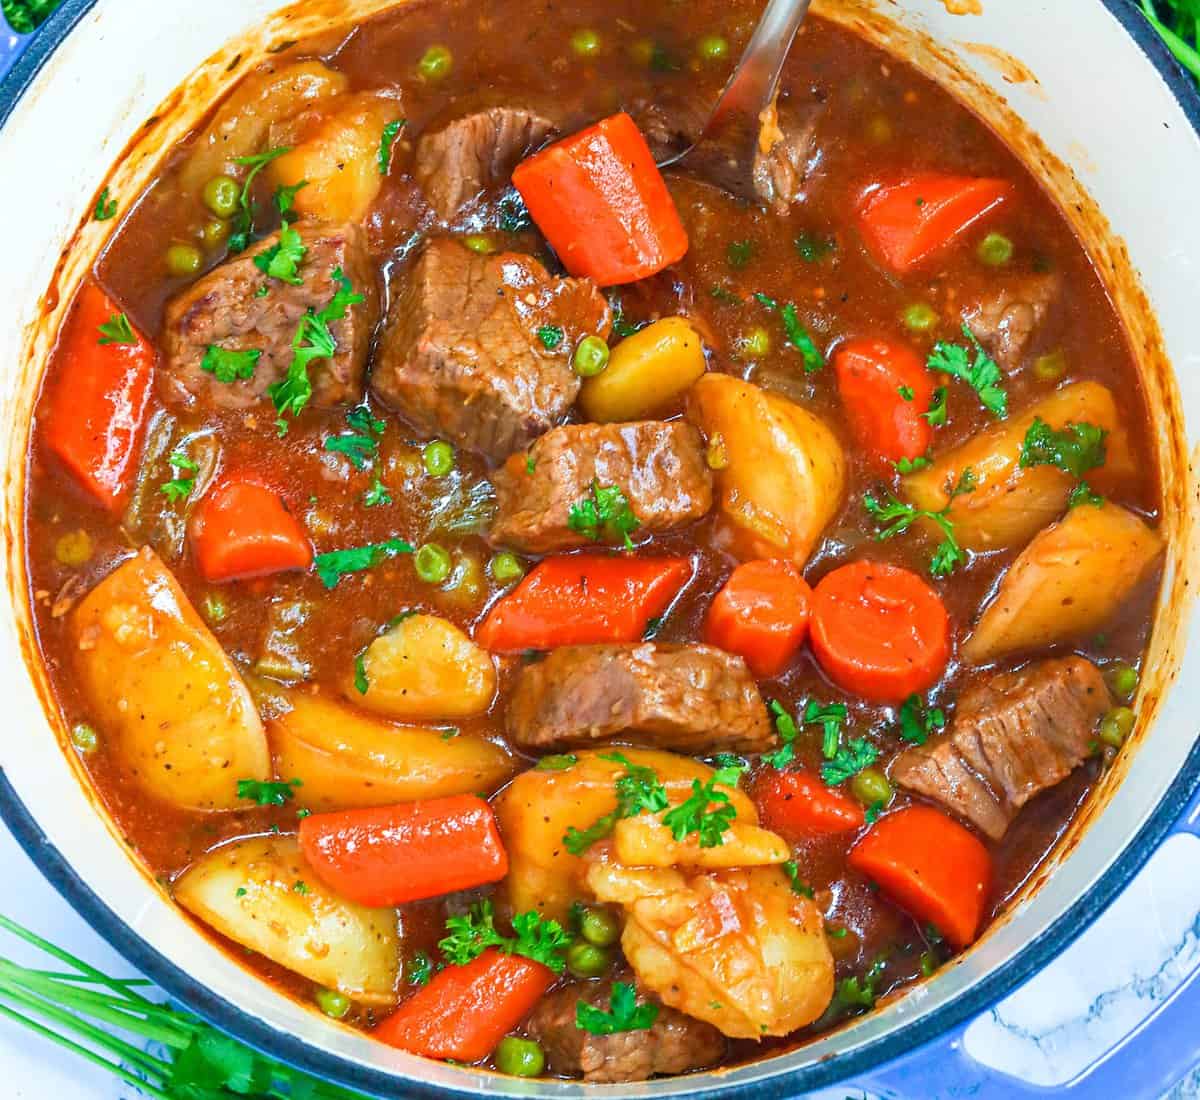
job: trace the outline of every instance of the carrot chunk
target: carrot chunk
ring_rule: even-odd
[[[924,414],[930,410],[934,391],[933,378],[919,357],[907,346],[880,340],[860,339],[842,344],[834,357],[834,366],[842,405],[860,448],[884,465],[925,455],[932,441],[932,430]]]
[[[814,835],[824,835],[853,831],[863,827],[865,815],[859,803],[841,792],[826,785],[817,777],[802,768],[780,771],[765,771],[754,784],[752,796],[761,816],[763,826],[795,842]]]
[[[192,521],[191,536],[201,573],[208,582],[217,582],[263,576],[284,571],[309,569],[313,559],[313,549],[305,529],[289,511],[277,493],[254,480],[231,478],[214,487],[201,502]]]
[[[704,621],[704,640],[709,644],[741,656],[756,677],[771,678],[783,672],[807,636],[811,590],[793,563],[781,560],[760,560],[745,563],[737,567],[713,600]]]

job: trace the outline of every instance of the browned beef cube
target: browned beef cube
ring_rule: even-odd
[[[448,221],[488,190],[507,183],[515,166],[527,155],[541,146],[554,127],[550,120],[530,110],[508,107],[496,107],[461,117],[435,132],[423,134],[415,149],[414,177],[439,217]]]
[[[544,434],[527,452],[513,455],[495,477],[499,511],[490,535],[491,541],[536,554],[583,546],[596,541],[622,543],[621,527],[603,523],[591,528],[580,525],[580,508],[595,507],[596,495],[616,487],[624,497],[637,522],[632,538],[664,531],[703,517],[712,505],[712,476],[704,458],[701,439],[696,429],[686,422],[645,421],[621,424],[566,425]]]
[[[563,647],[550,652],[543,660],[522,667],[507,713],[507,729],[514,742],[522,749],[542,754],[614,739],[697,755],[726,751],[760,752],[772,747],[774,738],[768,713],[754,680],[741,658],[706,645],[672,645],[645,643]]]
[[[350,279],[353,290],[366,296],[363,302],[350,307],[345,318],[329,325],[338,348],[332,359],[317,360],[310,369],[314,405],[325,407],[356,403],[362,399],[367,355],[380,310],[376,273],[368,255],[364,231],[356,225],[335,226],[300,222],[296,227],[307,249],[297,271],[303,283],[297,286],[266,276],[253,261],[279,241],[276,233],[196,281],[168,304],[164,324],[165,370],[161,377],[168,400],[189,403],[194,400],[221,408],[248,408],[263,399],[269,386],[285,376],[293,358],[296,333],[302,316],[309,310],[318,312],[328,305],[338,288],[332,276],[339,269]],[[229,350],[261,350],[251,378],[224,382],[201,366],[209,345]]]
[[[803,110],[789,103],[773,104],[763,116],[753,171],[754,189],[764,204],[777,215],[786,215],[793,204],[802,199],[805,185],[812,171],[817,150],[815,144],[818,115],[817,110]]]
[[[576,1026],[576,1006],[581,1002],[606,1011],[610,1005],[612,981],[575,984],[562,988],[541,999],[526,1025],[529,1036],[539,1042],[546,1052],[548,1067],[556,1074],[601,1083],[642,1081],[656,1075],[687,1073],[713,1065],[723,1058],[727,1041],[715,1027],[662,1004],[651,1028],[598,1036]],[[639,1003],[648,998],[639,994]]]
[[[1045,274],[1011,279],[993,287],[963,309],[963,317],[979,341],[1002,368],[1010,371],[1020,366],[1032,337],[1044,320],[1061,287],[1057,275]]]
[[[488,256],[476,254],[454,240],[438,237],[427,244],[394,301],[370,378],[373,391],[422,433],[440,436],[498,463],[565,418],[578,392],[579,380],[570,367],[570,357],[577,342],[586,335],[606,336],[612,323],[607,302],[590,281],[552,278],[533,257],[511,253]]]
[[[995,673],[963,694],[950,732],[926,744],[906,750],[893,763],[889,772],[896,783],[947,807],[994,839],[1000,839],[1021,807],[1036,795],[1061,781],[1090,755],[1096,724],[1112,703],[1101,673],[1087,659],[1073,657],[1040,661],[1014,672]]]

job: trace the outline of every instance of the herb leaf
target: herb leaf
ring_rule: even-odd
[[[603,537],[621,537],[627,549],[633,549],[631,534],[641,526],[640,520],[633,512],[627,499],[619,487],[611,485],[602,487],[594,480],[589,495],[571,506],[568,515],[568,528],[593,541],[598,541]]]
[[[878,749],[864,738],[856,738],[838,749],[834,757],[821,765],[821,778],[828,786],[838,786],[859,772],[873,765],[879,757]]]
[[[324,442],[324,449],[332,452],[344,454],[356,469],[363,470],[367,460],[375,455],[378,449],[378,436],[382,435],[386,425],[383,421],[376,419],[364,405],[351,410],[347,415],[347,421],[351,428],[355,429],[355,434],[327,437]],[[374,503],[391,502],[385,486],[375,479],[387,501],[378,500]]]
[[[555,350],[562,344],[565,334],[561,327],[553,325],[542,325],[537,330],[537,337],[545,349],[551,351]]]
[[[327,589],[334,589],[344,575],[371,569],[383,559],[414,552],[412,544],[402,539],[392,538],[383,542],[329,552],[315,556],[314,563],[318,576]]]
[[[1086,472],[1104,465],[1106,458],[1106,444],[1107,430],[1086,422],[1069,423],[1060,432],[1054,429],[1039,417],[1035,417],[1025,436],[1021,449],[1019,463],[1022,469],[1045,465],[1056,467],[1076,478],[1081,478]]]
[[[931,558],[930,571],[934,577],[947,576],[967,559],[955,537],[953,522],[947,517],[955,498],[974,490],[976,481],[972,467],[964,467],[957,484],[950,489],[946,506],[937,512],[917,508],[900,500],[891,491],[884,491],[882,498],[868,492],[863,499],[864,507],[880,526],[875,540],[884,541],[904,533],[920,518],[930,519],[941,528],[944,537]]]
[[[177,477],[160,485],[160,491],[173,503],[186,499],[194,489],[195,483],[194,473],[199,470],[198,464],[183,452],[176,451],[169,456],[168,461],[174,472],[194,474],[190,477]]]
[[[793,892],[797,894],[811,899],[815,897],[813,888],[799,878],[799,868],[795,860],[789,860],[782,864],[782,868],[789,880]]]
[[[753,258],[757,250],[755,242],[751,239],[730,242],[727,248],[726,255],[728,264],[735,269],[740,269],[746,266]]]
[[[260,349],[250,349],[240,350],[223,348],[217,345],[208,345],[201,363],[201,369],[215,375],[218,381],[226,384],[252,378],[257,363],[263,353]]]
[[[770,700],[768,708],[774,720],[776,730],[782,742],[779,749],[762,757],[763,762],[772,768],[781,769],[793,761],[795,754],[795,741],[800,731],[794,719],[777,700]]]
[[[110,192],[107,185],[99,195],[93,211],[93,219],[98,222],[109,220],[114,217],[117,211],[118,205],[115,199],[110,199]]]
[[[942,372],[964,381],[977,392],[981,404],[1000,420],[1008,415],[1007,394],[1003,386],[1003,376],[998,366],[982,347],[969,326],[964,322],[962,331],[970,344],[970,348],[941,341],[935,345],[927,361],[927,369]]]
[[[243,251],[248,245],[254,229],[254,205],[251,198],[251,188],[257,176],[268,163],[291,151],[289,147],[280,147],[249,156],[234,158],[234,163],[250,169],[244,180],[239,197],[239,209],[234,215],[231,234],[229,240],[229,252],[234,253]]]
[[[378,165],[380,175],[387,176],[390,167],[394,142],[406,123],[405,118],[389,122],[383,127],[378,155]]]
[[[250,779],[240,779],[237,784],[237,797],[256,802],[259,806],[284,805],[293,798],[294,790],[302,785],[301,780],[293,779],[288,782],[267,782]]]
[[[659,1010],[657,1004],[649,1003],[637,1005],[634,984],[614,981],[610,995],[610,1008],[607,1012],[580,1000],[576,1005],[576,1027],[595,1035],[608,1035],[638,1030],[649,1030],[658,1018]]]
[[[586,829],[580,830],[573,826],[569,827],[563,839],[564,845],[571,854],[580,855],[599,840],[609,835],[618,820],[647,812],[654,813],[667,809],[669,804],[665,788],[652,768],[634,764],[622,753],[601,754],[600,759],[621,764],[626,771],[614,781],[618,806],[611,812],[603,816]]]
[[[364,653],[360,653],[355,657],[354,670],[354,685],[359,694],[366,695],[369,689],[369,680],[366,672],[365,663],[365,657]]]
[[[563,955],[572,938],[557,921],[544,918],[533,910],[513,916],[512,923],[515,935],[509,938],[496,930],[492,901],[485,899],[472,906],[468,913],[448,918],[446,922],[447,935],[437,945],[448,962],[454,965],[466,965],[490,948],[495,947],[507,954],[517,954],[541,963],[556,973],[561,973],[565,965]]]
[[[100,335],[98,342],[101,345],[136,345],[138,341],[127,316],[124,312],[111,314],[109,320],[97,327]]]
[[[771,311],[780,313],[787,341],[793,347],[801,353],[806,373],[813,373],[823,368],[825,364],[824,357],[799,319],[794,303],[788,302],[781,307],[777,301],[762,293],[755,293],[755,299]]]
[[[662,823],[670,828],[676,841],[683,841],[691,834],[697,834],[700,848],[709,848],[723,845],[723,834],[731,827],[736,816],[736,810],[726,793],[715,789],[718,784],[735,788],[743,770],[740,765],[720,769],[703,784],[697,779],[693,780],[691,796],[662,816]],[[709,810],[710,805],[715,805],[716,809]]]
[[[903,740],[915,745],[923,745],[928,737],[944,728],[946,723],[944,712],[939,708],[926,708],[919,695],[914,693],[905,700],[899,711],[900,735]]]
[[[388,488],[379,478],[375,477],[372,484],[365,492],[363,498],[364,507],[372,507],[391,504],[393,499]]]
[[[253,262],[255,266],[269,277],[274,278],[294,286],[302,285],[303,281],[298,273],[300,264],[308,250],[299,232],[286,220],[280,229],[279,240],[269,248],[255,255]]]

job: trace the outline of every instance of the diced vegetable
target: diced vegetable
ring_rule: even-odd
[[[498,745],[466,732],[446,740],[441,731],[422,727],[397,725],[356,711],[338,701],[301,691],[271,691],[271,709],[276,715],[267,725],[278,775],[301,780],[300,794],[306,807],[319,811],[379,805],[495,790],[515,771],[514,760]]]
[[[565,922],[571,902],[587,894],[583,881],[588,864],[568,850],[563,842],[569,828],[584,830],[617,808],[616,780],[626,774],[624,763],[612,758],[617,752],[633,765],[652,769],[672,805],[684,802],[692,793],[693,780],[705,782],[714,776],[713,770],[690,758],[666,752],[625,748],[616,751],[579,751],[576,762],[566,769],[549,771],[534,768],[518,776],[495,800],[494,806],[510,862],[510,871],[500,890],[514,913],[535,909],[547,917]],[[722,788],[734,809],[739,824],[757,825],[757,814],[752,802],[739,788]]]
[[[115,748],[131,779],[174,806],[200,811],[230,809],[237,805],[236,781],[243,778],[268,780],[271,773],[267,743],[257,710],[234,665],[196,612],[173,576],[151,549],[145,548],[100,582],[74,610],[70,619],[78,686],[89,705],[89,715]]]
[[[368,93],[337,98],[322,105],[314,124],[309,125],[290,151],[272,162],[267,172],[277,186],[293,188],[303,185],[294,195],[294,208],[297,213],[337,224],[362,221],[381,189],[383,177],[379,170],[380,136],[386,126],[400,119],[399,101]]]
[[[514,1036],[506,1036],[496,1047],[494,1060],[497,1070],[501,1073],[519,1077],[538,1077],[543,1073],[545,1066],[545,1053],[540,1045],[535,1041]]]
[[[967,230],[1010,198],[1013,192],[1012,185],[1003,180],[922,173],[893,182],[872,184],[862,193],[857,206],[860,231],[868,247],[879,261],[899,274],[903,274],[961,237]]]
[[[793,768],[786,770],[769,769],[763,772],[755,783],[751,793],[765,826],[791,841],[801,841],[812,836],[856,831],[863,826],[865,820],[862,808],[854,801],[836,789],[828,786],[807,770]]]
[[[658,321],[625,338],[612,350],[605,371],[584,381],[579,397],[580,407],[588,420],[604,423],[647,419],[677,402],[706,369],[703,341],[684,317],[669,317]]]
[[[918,920],[934,925],[956,948],[963,948],[974,940],[985,908],[992,877],[991,858],[982,842],[969,830],[941,812],[925,806],[913,806],[882,817],[852,849],[847,860],[850,866],[873,882]]]
[[[860,447],[887,467],[903,459],[911,461],[925,454],[932,440],[932,429],[925,415],[930,409],[934,391],[934,379],[916,353],[903,344],[880,340],[859,339],[842,343],[833,359],[842,406]]]
[[[191,541],[202,575],[211,583],[263,576],[285,571],[309,569],[313,561],[312,545],[302,524],[288,510],[280,495],[253,479],[230,477],[211,489],[196,509],[191,522]]]
[[[789,561],[749,561],[737,567],[713,600],[706,615],[703,630],[704,642],[743,657],[753,674],[760,679],[778,676],[784,671],[807,637],[811,591],[796,566]]]
[[[394,1004],[400,957],[395,910],[362,907],[327,890],[311,871],[294,836],[259,836],[227,843],[203,855],[175,882],[174,897],[184,908],[233,941],[327,988],[366,1005]]]
[[[253,670],[256,675],[287,682],[293,682],[308,679],[312,672],[312,664],[306,657],[299,636],[313,615],[314,605],[311,601],[300,599],[274,599],[271,603],[267,616],[267,622]]]
[[[556,143],[526,159],[513,172],[512,179],[534,221],[571,275],[592,278],[600,287],[628,283],[648,277],[677,261],[687,252],[688,239],[672,199],[643,135],[629,115],[621,112]]]
[[[70,311],[55,353],[58,365],[46,410],[39,417],[46,445],[94,500],[111,512],[119,512],[130,495],[137,467],[136,460],[148,406],[155,356],[153,346],[130,325],[127,340],[101,343],[101,327],[121,314],[112,300],[94,282],[84,282]]]
[[[874,702],[899,703],[912,694],[925,691],[939,679],[950,657],[950,620],[940,597],[921,577],[905,569],[881,563],[861,561],[831,571],[815,586],[812,605],[811,636],[813,650],[824,672],[842,689]]]
[[[508,1033],[519,1027],[557,978],[547,966],[518,955],[508,955],[492,948],[464,966],[447,966],[372,1032],[375,1038],[394,1047],[427,1057],[473,1064],[487,1057]]]
[[[300,821],[300,848],[320,881],[341,896],[365,906],[395,906],[500,881],[507,872],[508,862],[490,805],[474,794],[389,806],[311,815]]]
[[[1118,506],[1084,504],[1070,510],[1064,518],[1035,537],[1008,570],[960,653],[970,664],[985,664],[1014,651],[1039,649],[1099,631],[1151,569],[1164,549],[1160,535],[1134,514]]]
[[[675,839],[671,829],[658,818],[646,814],[617,821],[613,831],[614,853],[618,861],[626,866],[649,867],[670,867],[681,866],[710,869],[745,867],[781,864],[791,858],[790,848],[778,835],[758,826],[735,821],[722,836],[720,844],[706,847],[701,845],[696,834],[689,835],[682,841]]]
[[[719,435],[723,441],[726,464],[714,474],[717,502],[717,542],[741,558],[785,558],[803,567],[822,532],[841,507],[846,488],[847,462],[840,443],[823,421],[799,405],[726,374],[707,373],[692,386],[687,399],[687,416],[711,440]]]
[[[902,495],[920,509],[936,512],[951,504],[947,517],[953,525],[956,540],[964,547],[979,551],[1019,546],[1061,514],[1077,479],[1050,465],[1021,467],[1021,449],[1030,427],[1037,418],[1058,431],[1070,424],[1087,423],[1105,430],[1105,465],[1087,473],[1089,484],[1106,492],[1127,482],[1136,472],[1128,438],[1113,393],[1100,383],[1088,381],[1064,386],[1016,416],[987,428],[962,445],[940,456],[931,466],[903,478]],[[974,490],[950,500],[947,485],[953,486],[967,467],[974,473]],[[930,534],[938,533],[930,523]]]
[[[642,637],[651,619],[662,615],[693,572],[688,559],[617,557],[582,554],[547,558],[538,564],[515,589],[495,603],[475,633],[476,641],[493,652],[518,652],[572,645],[636,641]]]
[[[348,698],[364,708],[401,720],[456,719],[485,713],[495,696],[497,681],[493,658],[451,622],[436,616],[420,614],[406,617],[372,642],[363,656],[361,667],[368,689],[360,692],[349,673],[343,687]]]

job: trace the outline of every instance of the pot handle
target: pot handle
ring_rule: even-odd
[[[1061,1085],[1039,1086],[980,1064],[967,1053],[963,1038],[971,1023],[853,1083],[872,1095],[898,1100],[936,1100],[967,1095],[976,1100],[1043,1100],[1054,1095],[1072,1100],[1110,1100],[1114,1097],[1147,1097],[1164,1095],[1196,1067],[1200,1052],[1196,1044],[1196,1021],[1200,1019],[1200,968],[1198,964],[1169,997],[1156,1003],[1148,1016],[1109,1049],[1100,1052],[1079,1076]],[[1169,837],[1183,833],[1200,838],[1200,791],[1185,808]],[[1111,961],[1119,968],[1119,954]]]
[[[0,16],[0,81],[4,78],[30,42],[33,36],[29,34],[20,34],[12,30],[2,16]]]

